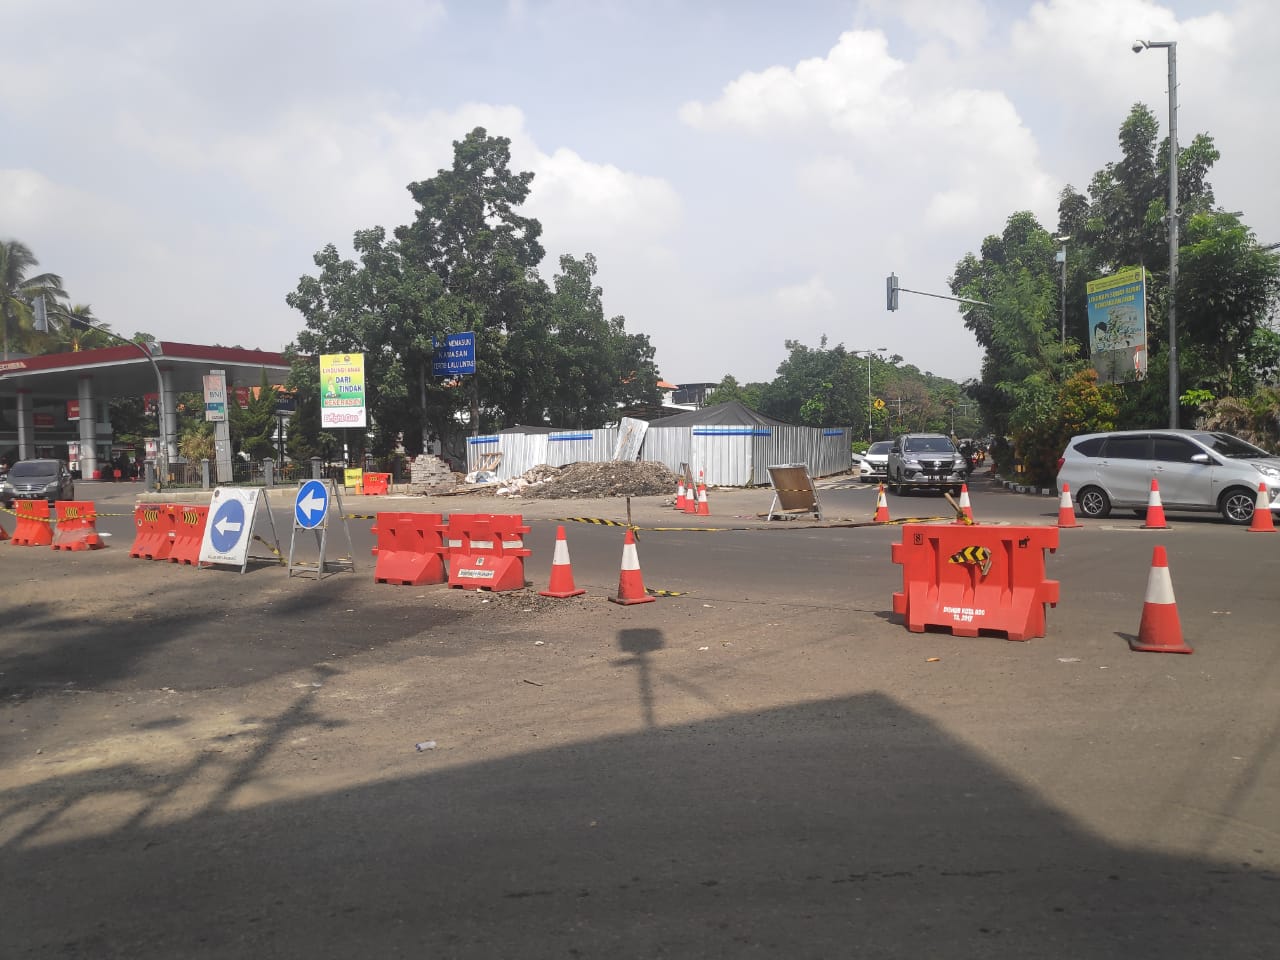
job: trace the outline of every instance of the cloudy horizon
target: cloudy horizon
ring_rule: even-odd
[[[107,6],[79,0],[15,0],[5,14],[14,42],[0,50],[7,80],[0,107],[6,150],[0,162],[0,238],[19,240],[118,333],[278,350],[297,337],[303,319],[283,301],[328,242],[349,257],[355,230],[411,223],[415,208],[405,186],[452,164],[452,144],[477,125],[512,141],[513,167],[536,174],[525,214],[540,219],[549,280],[561,254],[596,254],[606,313],[651,338],[663,377],[675,382],[771,380],[786,355],[784,340],[886,349],[923,370],[960,380],[977,376],[981,353],[952,302],[904,294],[896,314],[884,310],[884,277],[895,271],[904,287],[944,294],[954,264],[1024,208],[1054,230],[1058,194],[1067,183],[1084,192],[1094,172],[1119,158],[1118,128],[1135,102],[1148,104],[1167,133],[1167,59],[1162,49],[1132,54],[1133,39],[1178,40],[1179,142],[1208,132],[1222,154],[1210,177],[1220,207],[1238,212],[1264,243],[1280,240],[1280,201],[1267,178],[1280,136],[1264,119],[1277,74],[1272,55],[1280,28],[1263,0],[1213,3],[1136,0],[906,0],[650,3],[513,0],[501,4],[383,0],[354,7],[331,0],[186,8],[140,0]]]

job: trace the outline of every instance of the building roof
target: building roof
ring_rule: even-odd
[[[741,425],[764,426],[786,426],[784,422],[765,416],[737,401],[731,401],[671,415],[652,422],[649,428],[678,427],[701,425]]]
[[[74,398],[78,396],[79,382],[85,376],[92,378],[94,394],[100,397],[141,395],[156,390],[155,372],[140,347],[121,344],[104,348],[17,358],[0,362],[0,397],[13,397],[22,389],[39,398]],[[240,348],[158,341],[153,343],[153,357],[158,368],[169,373],[174,392],[190,392],[203,390],[203,377],[212,369],[225,370],[228,386],[258,386],[265,368],[270,383],[280,383],[289,370],[289,362],[282,353]]]

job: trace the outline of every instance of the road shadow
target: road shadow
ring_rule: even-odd
[[[961,957],[1064,958],[1273,957],[1280,940],[1280,876],[1253,867],[1120,847],[1093,834],[928,720],[881,694],[866,694],[661,727],[485,762],[450,767],[450,745],[386,756],[393,779],[251,806],[232,795],[257,775],[264,752],[252,751],[196,814],[172,822],[142,817],[106,835],[58,843],[43,820],[7,845],[2,879],[7,952],[16,957],[504,957]],[[142,769],[82,773],[55,818],[73,819],[95,789],[158,789]],[[275,743],[321,718],[305,694],[275,719]],[[26,788],[0,792],[5,809],[22,808]],[[633,657],[645,657],[655,637],[625,640]]]

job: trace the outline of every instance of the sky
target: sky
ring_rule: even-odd
[[[1280,241],[1280,198],[1275,172],[1280,133],[1271,113],[1280,85],[1280,23],[1271,0],[859,0],[494,0],[234,0],[205,4],[118,0],[5,0],[0,20],[0,239],[19,241],[117,333],[277,350],[294,340],[303,321],[284,301],[328,242],[350,257],[356,230],[411,223],[415,208],[406,186],[452,164],[453,143],[477,126],[510,140],[514,168],[535,173],[525,212],[542,223],[548,281],[563,254],[597,256],[605,311],[651,339],[662,376],[675,383],[771,380],[787,354],[785,341],[896,353],[922,370],[959,380],[977,376],[982,354],[951,301],[904,293],[896,313],[885,309],[885,276],[894,271],[903,288],[945,295],[955,264],[1022,209],[1054,231],[1058,194],[1067,183],[1083,192],[1094,172],[1119,158],[1118,128],[1135,102],[1148,104],[1168,132],[1168,59],[1164,50],[1130,51],[1134,39],[1177,41],[1179,142],[1208,132],[1222,154],[1210,177],[1221,208],[1240,212],[1263,244]]]

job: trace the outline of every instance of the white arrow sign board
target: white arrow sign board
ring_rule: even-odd
[[[247,562],[247,552],[252,536],[260,488],[219,487],[213,493],[199,556],[200,563],[232,564],[243,568]]]

